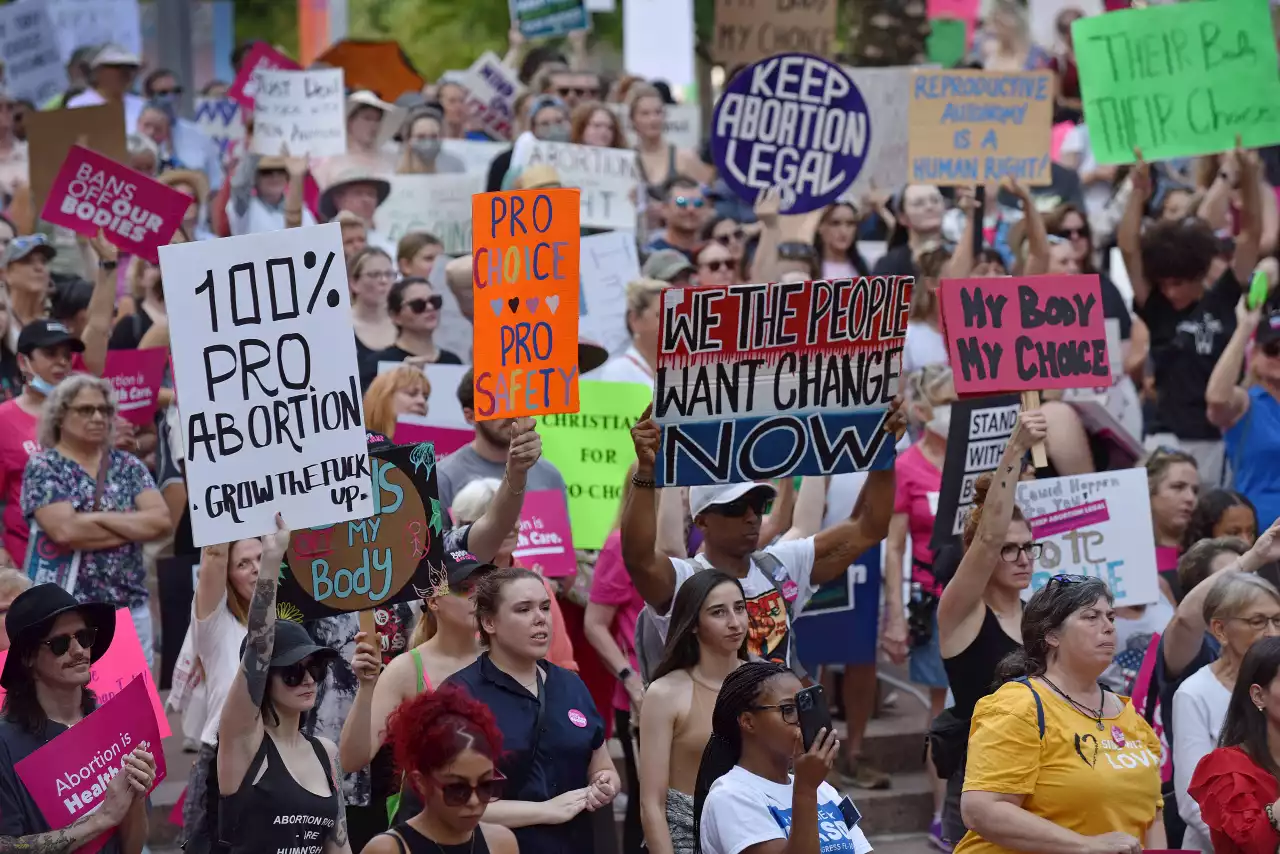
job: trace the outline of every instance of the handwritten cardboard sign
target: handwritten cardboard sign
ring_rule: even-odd
[[[74,144],[84,146],[119,164],[128,160],[123,104],[111,103],[97,106],[69,109],[29,112],[24,119],[28,137],[29,169],[33,209],[42,210],[51,188]]]
[[[300,70],[301,66],[291,58],[264,42],[257,42],[243,59],[239,70],[226,96],[239,103],[243,108],[253,110],[258,84],[256,76],[259,72],[271,70]]]
[[[561,490],[542,490],[528,493],[522,507],[517,547],[512,556],[524,566],[540,569],[547,578],[576,574],[577,564],[565,497]]]
[[[291,619],[310,620],[379,607],[423,597],[422,593],[437,585],[443,572],[443,509],[438,499],[435,449],[430,443],[401,445],[372,452],[373,512],[366,518],[294,532],[286,557],[288,566],[282,570],[278,599]]]
[[[82,720],[14,765],[17,775],[53,830],[64,828],[101,806],[108,784],[122,769],[123,759],[140,746],[155,758],[156,772],[150,792],[168,775],[157,722],[150,712],[145,682],[135,678],[116,695]],[[117,831],[113,829],[77,851],[96,851]]]
[[[716,0],[714,38],[712,49],[716,62],[730,68],[755,62],[777,54],[790,53],[804,53],[828,58],[834,54],[837,24],[837,2],[831,0]]]
[[[663,486],[731,483],[799,475],[823,475],[892,467],[894,460],[894,437],[883,429],[900,381],[902,352],[913,280],[910,276],[666,289],[662,295],[658,354],[652,417],[663,428],[656,479]]]
[[[325,157],[346,154],[346,135],[345,95],[342,68],[305,71],[266,70],[256,73],[257,91],[255,97],[252,149],[255,154]]]
[[[42,105],[67,88],[67,78],[58,40],[58,34],[48,9],[41,4],[28,3],[24,4],[10,4],[0,8],[0,52],[3,56],[5,82],[11,95]]]
[[[241,104],[230,98],[196,98],[194,120],[201,133],[216,144],[222,157],[239,157],[242,153],[247,131]]]
[[[577,189],[548,189],[479,194],[473,197],[473,285],[475,312],[475,418],[482,420],[578,411],[579,227],[580,193]]]
[[[795,214],[817,210],[835,201],[851,186],[865,164],[872,130],[868,108],[858,87],[840,65],[807,54],[789,53],[767,58],[739,72],[729,83],[716,106],[712,122],[712,152],[721,177],[744,200],[754,204],[762,191],[775,186],[783,187],[782,210]]]
[[[71,148],[61,169],[55,178],[41,213],[41,219],[87,236],[103,231],[108,241],[122,250],[158,263],[157,248],[171,241],[192,201],[189,196],[89,149],[76,145]]]
[[[518,28],[526,39],[562,36],[572,31],[590,29],[590,16],[585,7],[584,0],[508,0],[512,27]]]
[[[943,280],[939,290],[943,322],[957,393],[963,396],[1051,389],[1089,388],[1110,382],[1110,368],[1099,281],[1096,275]]]
[[[339,224],[328,224],[160,247],[160,258],[172,331],[172,357],[177,397],[182,402],[183,442],[194,542],[198,547],[272,532],[278,509],[294,530],[367,517],[373,510],[362,401]]]
[[[1083,18],[1073,24],[1072,31],[1091,146],[1099,164],[1133,163],[1135,146],[1150,161],[1218,152],[1233,148],[1237,133],[1246,148],[1258,148],[1280,142],[1280,79],[1276,78],[1277,53],[1267,0],[1221,0],[1209,6],[1193,3],[1154,6]]]
[[[460,81],[467,89],[467,108],[472,117],[478,121],[484,129],[501,139],[512,139],[515,120],[514,103],[524,89],[515,71],[503,64],[500,58],[491,51],[486,51],[460,77]]]
[[[971,185],[1015,178],[1025,185],[1036,186],[1051,184],[1050,154],[1054,85],[1050,71],[1008,73],[965,70],[917,70],[913,78],[910,93],[908,150],[910,182],[944,186]]]
[[[168,360],[168,348],[161,347],[135,350],[111,350],[107,352],[104,378],[111,382],[116,393],[118,414],[131,423],[138,425],[148,425],[153,422],[157,406],[157,394],[162,385]]]
[[[459,255],[470,253],[472,246],[472,196],[484,192],[486,175],[482,173],[457,174],[403,174],[390,176],[391,193],[377,211],[375,219],[389,241],[396,242],[407,233],[417,231],[429,232],[442,241],[446,254]]]
[[[636,223],[635,191],[641,184],[637,165],[637,153],[632,150],[552,142],[536,141],[529,145],[518,145],[513,160],[523,167],[546,165],[555,169],[563,186],[581,189],[581,227],[634,230]]]

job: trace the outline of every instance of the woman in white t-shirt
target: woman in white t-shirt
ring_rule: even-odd
[[[192,609],[192,635],[197,668],[203,673],[205,719],[200,729],[200,749],[189,778],[183,811],[183,839],[188,840],[201,831],[205,820],[207,773],[216,755],[221,711],[240,663],[240,646],[247,633],[247,614],[261,566],[263,546],[258,538],[204,547]]]
[[[821,729],[809,751],[802,750],[796,695],[802,686],[798,678],[780,665],[764,662],[748,662],[726,676],[713,709],[711,735],[698,772],[695,797],[695,832],[701,854],[789,854],[816,849],[810,840],[816,837],[822,854],[863,854],[873,850],[856,823],[859,817],[852,803],[825,781],[840,750],[836,734]]]
[[[654,279],[641,279],[628,283],[625,290],[626,302],[625,324],[631,343],[625,352],[612,358],[588,377],[595,379],[617,382],[632,382],[647,385],[653,385],[658,347],[659,323],[659,295],[668,284]]]

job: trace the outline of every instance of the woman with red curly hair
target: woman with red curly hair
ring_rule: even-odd
[[[505,827],[480,822],[489,803],[502,795],[505,779],[495,767],[502,751],[502,733],[487,707],[456,687],[445,686],[434,692],[420,694],[399,706],[389,719],[387,735],[397,764],[426,806],[416,815],[370,840],[362,854],[517,854],[518,849],[513,832]]]

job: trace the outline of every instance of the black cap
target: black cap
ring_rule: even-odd
[[[81,603],[58,584],[44,583],[29,588],[14,599],[5,618],[5,628],[12,644],[16,644],[22,637],[62,614],[74,611],[81,612],[87,624],[97,628],[97,635],[90,653],[90,662],[97,662],[111,645],[116,625],[116,606],[108,603]],[[22,670],[21,655],[10,654],[6,658],[3,669],[0,673],[0,685],[7,689],[14,688],[16,675]]]
[[[460,589],[466,583],[476,581],[480,575],[497,568],[494,564],[482,561],[470,552],[462,549],[445,553],[444,565],[450,589]]]
[[[340,655],[334,649],[316,644],[303,626],[298,623],[283,619],[278,617],[275,622],[274,638],[270,668],[282,668],[291,666],[312,655],[318,655],[326,659],[337,659]],[[247,636],[240,644],[240,657],[243,658],[248,640]]]
[[[82,341],[74,336],[61,321],[44,318],[29,323],[22,328],[18,338],[17,349],[19,353],[28,356],[36,349],[52,348],[64,344],[68,344],[73,352],[83,352],[85,347]]]
[[[1258,347],[1263,347],[1280,340],[1280,311],[1273,311],[1262,318],[1257,328],[1255,341]]]

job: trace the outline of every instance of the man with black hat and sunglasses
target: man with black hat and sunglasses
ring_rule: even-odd
[[[99,660],[109,647],[115,631],[115,605],[103,603],[78,603],[73,596],[55,584],[40,584],[25,591],[14,600],[4,622],[12,644],[0,675],[0,685],[7,691],[0,717],[0,835],[0,854],[7,851],[56,852],[71,851],[103,833],[115,830],[102,849],[107,854],[136,854],[144,848],[148,832],[145,798],[156,776],[153,756],[140,746],[123,758],[121,769],[109,783],[99,809],[62,830],[53,831],[15,771],[16,764],[97,709],[97,699],[89,687],[91,664]]]

